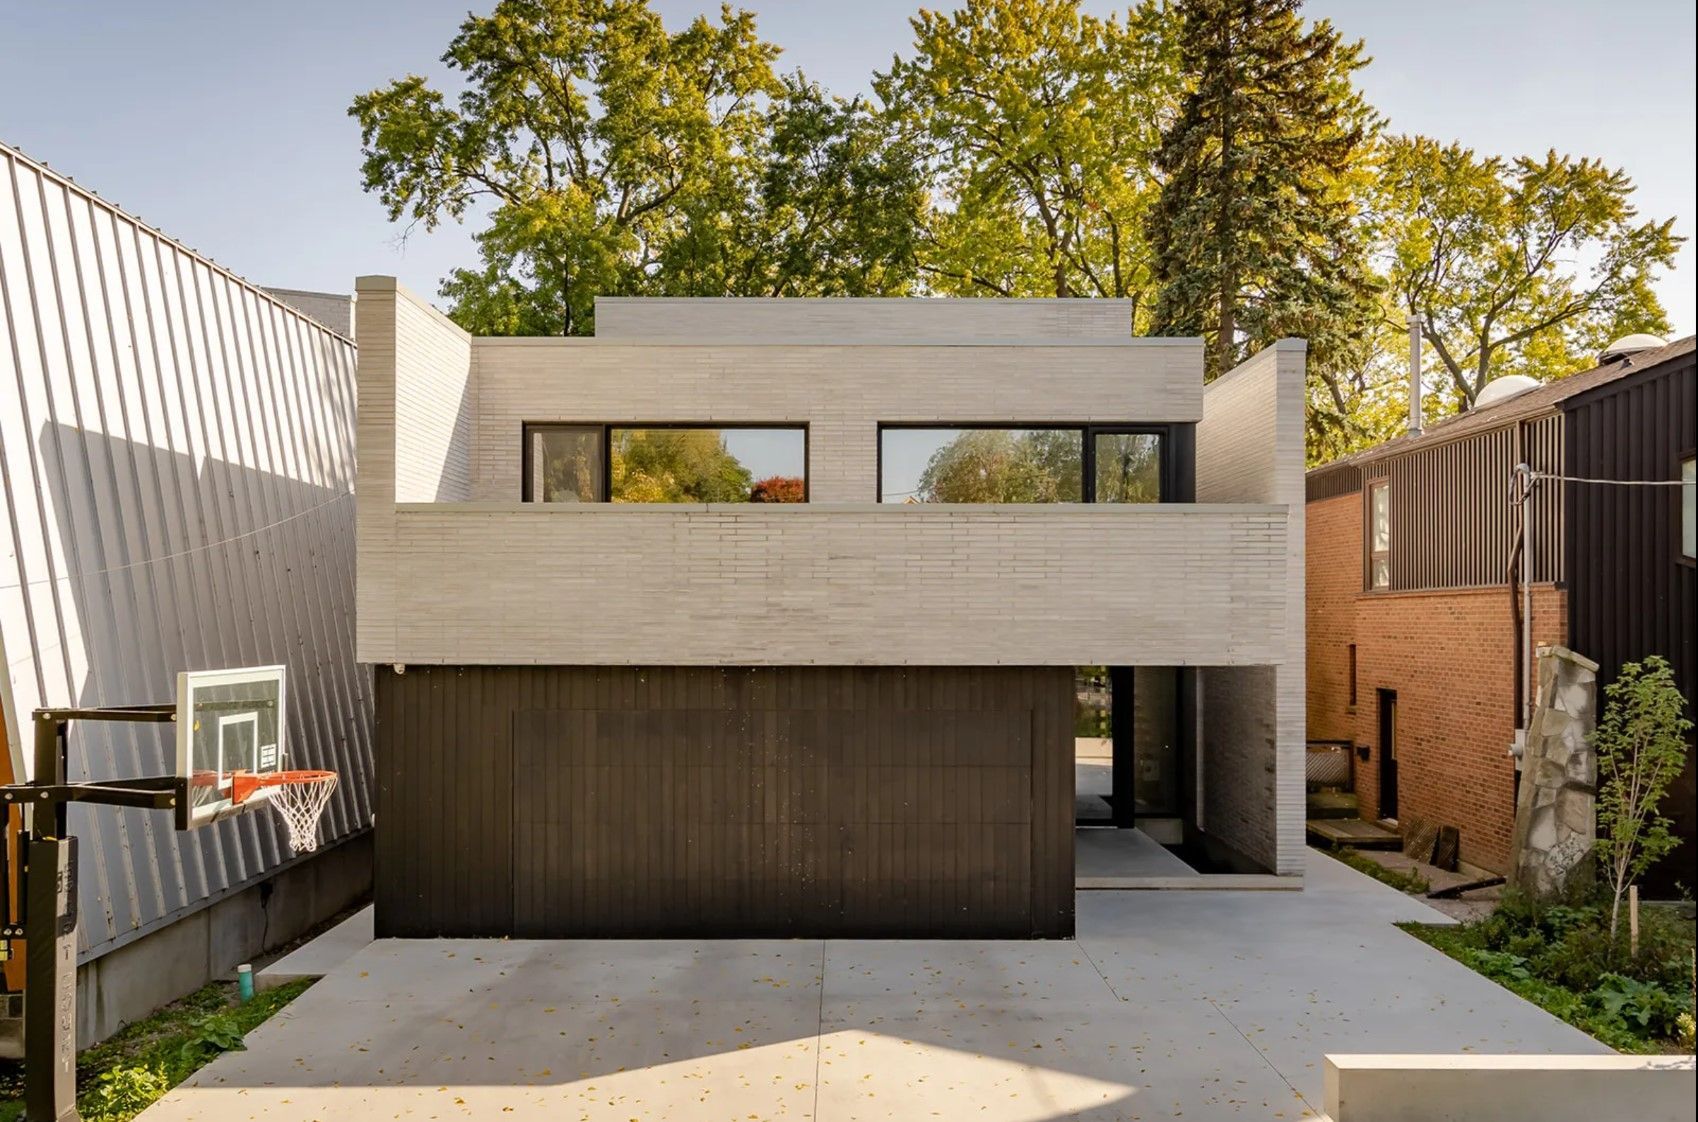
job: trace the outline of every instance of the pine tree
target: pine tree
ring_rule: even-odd
[[[1204,335],[1209,378],[1285,334],[1309,339],[1311,368],[1322,371],[1345,350],[1343,343],[1377,316],[1363,238],[1356,223],[1352,171],[1376,122],[1373,112],[1351,85],[1351,74],[1366,63],[1361,42],[1346,44],[1327,20],[1306,28],[1296,0],[1179,0],[1181,63],[1188,85],[1175,118],[1164,132],[1157,157],[1163,188],[1148,224],[1156,265],[1155,334]]]

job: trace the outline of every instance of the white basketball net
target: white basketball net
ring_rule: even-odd
[[[324,773],[302,781],[283,783],[275,787],[268,802],[286,825],[289,846],[294,853],[312,852],[318,847],[318,826],[323,812],[337,784],[337,774]]]

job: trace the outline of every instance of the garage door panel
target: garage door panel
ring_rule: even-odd
[[[514,931],[521,935],[655,935],[718,930],[741,933],[987,933],[987,925],[1019,935],[1029,928],[1032,885],[1032,778],[1029,710],[996,712],[808,710],[759,712],[678,708],[641,711],[570,710],[521,712],[514,719]]]

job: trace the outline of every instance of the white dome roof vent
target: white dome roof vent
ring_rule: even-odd
[[[1609,345],[1600,356],[1599,361],[1601,366],[1627,357],[1638,352],[1662,348],[1667,345],[1666,339],[1647,333],[1635,333],[1621,337]]]
[[[1489,382],[1476,397],[1475,408],[1485,408],[1502,402],[1541,385],[1536,379],[1523,375],[1508,375]]]

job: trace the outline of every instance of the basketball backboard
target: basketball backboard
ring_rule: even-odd
[[[177,774],[186,782],[187,798],[178,808],[178,828],[193,829],[270,800],[278,788],[257,783],[256,779],[284,770],[286,715],[285,667],[279,666],[181,672],[178,676],[177,719]]]

